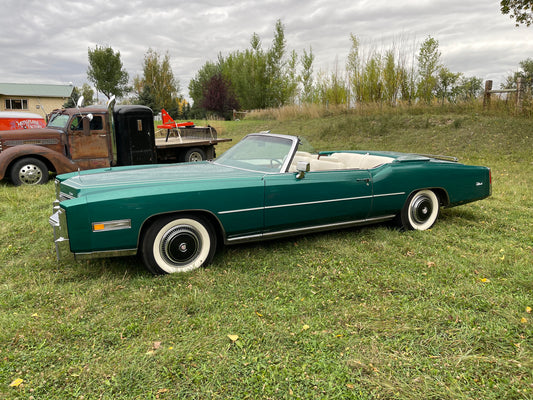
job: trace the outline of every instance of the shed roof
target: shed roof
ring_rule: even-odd
[[[9,96],[18,96],[41,97],[48,97],[65,98],[70,97],[73,89],[73,85],[34,84],[4,83],[0,83],[0,95]]]

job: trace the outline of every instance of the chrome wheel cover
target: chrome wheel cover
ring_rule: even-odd
[[[34,185],[32,184],[37,184],[41,181],[43,176],[43,172],[37,165],[33,164],[26,164],[20,168],[18,172],[18,176],[20,180],[23,184]]]

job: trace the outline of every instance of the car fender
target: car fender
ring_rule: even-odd
[[[24,144],[8,148],[0,152],[0,180],[4,178],[11,165],[17,160],[24,157],[34,157],[43,161],[49,165],[51,170],[52,170],[59,174],[76,171],[79,168],[77,164],[64,155],[48,148],[43,146],[28,144],[29,145]]]

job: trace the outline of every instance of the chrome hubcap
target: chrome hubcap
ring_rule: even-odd
[[[411,214],[414,221],[418,223],[423,223],[427,221],[431,215],[433,210],[431,201],[432,200],[425,196],[421,196],[416,198],[412,205]]]
[[[41,180],[42,176],[42,172],[37,166],[32,164],[29,164],[22,167],[19,171],[19,177],[20,181],[26,184],[36,184]]]
[[[188,226],[177,226],[165,233],[161,241],[160,248],[160,254],[169,264],[180,265],[184,265],[190,262],[196,258],[200,252],[201,248],[201,239],[194,229]]]

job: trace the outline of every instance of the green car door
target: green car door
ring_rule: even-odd
[[[353,221],[364,220],[369,214],[372,203],[372,185],[370,173],[365,170],[341,170],[337,171],[325,171],[307,172],[303,178],[298,179],[295,173],[289,173],[265,176],[265,190],[264,231],[266,233]]]

